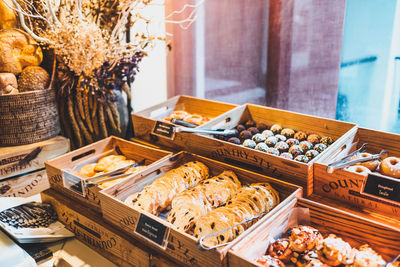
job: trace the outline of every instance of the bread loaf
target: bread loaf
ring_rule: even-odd
[[[0,2],[0,30],[4,29],[15,28],[17,27],[17,18],[14,10],[13,10],[9,7],[15,7],[15,6],[11,0],[3,0],[1,1]]]
[[[29,66],[25,68],[24,68],[18,79],[18,87],[20,92],[32,91],[37,90],[43,90],[47,88],[49,84],[50,77],[46,70],[45,70],[39,66]]]
[[[15,92],[16,89],[18,93],[18,87],[17,80],[15,75],[11,73],[0,73],[0,95],[5,94],[9,94],[13,92]]]

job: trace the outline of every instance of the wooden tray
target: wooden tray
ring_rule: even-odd
[[[302,195],[302,189],[297,186],[265,176],[236,167],[222,163],[186,152],[182,152],[174,156],[162,160],[152,166],[143,172],[138,174],[133,178],[120,183],[104,190],[99,193],[103,215],[105,219],[128,234],[143,241],[145,244],[150,245],[160,251],[163,251],[178,261],[186,265],[203,266],[226,266],[227,262],[223,259],[229,249],[229,245],[219,249],[207,250],[203,250],[198,247],[198,239],[188,234],[178,231],[169,223],[164,220],[149,213],[136,210],[130,207],[123,202],[130,194],[141,191],[144,186],[151,183],[169,170],[177,167],[189,161],[197,160],[202,162],[209,167],[212,175],[216,175],[225,170],[231,170],[235,172],[239,179],[243,182],[269,182],[279,193],[281,199],[281,203],[242,234],[245,235],[277,211],[287,205],[291,200]],[[166,246],[159,246],[143,236],[137,233],[135,229],[138,224],[139,220],[146,220],[155,227],[155,232],[161,232],[165,231],[167,234],[165,239],[161,240]]]
[[[214,129],[218,128],[231,129],[235,127],[239,124],[251,119],[258,123],[264,123],[268,126],[278,124],[285,128],[291,128],[334,138],[335,142],[322,153],[307,164],[269,154],[204,135],[196,135],[188,133],[177,133],[175,139],[182,142],[181,148],[191,152],[232,164],[237,165],[269,175],[303,187],[306,195],[311,195],[313,187],[313,163],[321,156],[325,154],[339,149],[346,144],[348,138],[356,129],[354,124],[323,118],[315,117],[278,109],[248,104],[236,108],[211,121],[207,126]]]
[[[341,169],[337,169],[332,173],[327,173],[327,165],[346,155],[352,150],[359,148],[362,144],[367,143],[367,152],[374,154],[378,153],[382,150],[389,150],[389,155],[400,157],[400,135],[387,133],[363,128],[359,128],[349,136],[348,144],[351,144],[341,153],[330,153],[319,159],[314,165],[314,194],[310,197],[322,201],[337,203],[341,206],[343,202],[349,208],[361,213],[370,218],[394,225],[400,227],[400,203],[398,203],[369,195],[365,195],[362,191],[363,186],[367,180],[364,176]]]
[[[262,266],[255,262],[253,257],[263,256],[269,245],[268,239],[270,236],[274,238],[283,232],[276,230],[282,228],[283,225],[287,225],[288,219],[294,207],[308,208],[310,215],[310,224],[325,234],[333,233],[347,241],[354,247],[367,243],[375,250],[382,255],[387,262],[391,261],[393,258],[399,254],[400,242],[400,230],[387,226],[381,224],[332,207],[301,198],[293,201],[271,217],[248,235],[235,244],[229,252],[228,256],[229,266],[233,267],[238,266],[242,267],[251,266]]]
[[[116,147],[128,158],[140,162],[144,160],[144,164],[149,166],[171,153],[169,152],[141,145],[112,136],[71,152],[45,163],[47,174],[51,188],[61,192],[69,197],[74,198],[100,212],[100,201],[98,197],[98,193],[101,189],[96,185],[88,187],[83,182],[87,179],[71,174],[70,170],[77,170],[84,165],[89,163],[96,162],[99,158],[108,154],[117,154]]]
[[[176,149],[179,148],[179,140],[172,141],[171,139],[158,135],[153,134],[153,130],[157,121],[169,116],[174,110],[183,110],[193,114],[199,114],[208,117],[212,120],[198,127],[201,128],[207,128],[209,123],[224,113],[238,106],[237,105],[214,101],[196,98],[194,97],[180,95],[169,99],[166,101],[136,113],[132,114],[132,118],[135,137],[149,142],[154,144]]]
[[[162,263],[166,266],[178,266],[177,264],[157,254],[149,248],[145,247],[136,241],[126,237],[123,233],[111,225],[104,222],[100,215],[87,208],[83,207],[79,202],[69,199],[53,190],[49,189],[41,194],[42,202],[51,203],[57,213],[59,221],[65,225],[67,229],[73,232],[78,239],[91,248],[102,254],[105,257],[119,266],[138,266],[142,267],[159,266],[158,264]]]

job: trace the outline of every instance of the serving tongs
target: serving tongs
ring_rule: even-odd
[[[219,130],[201,129],[196,128],[180,127],[175,127],[175,132],[179,132],[196,133],[212,135],[231,136],[235,136],[237,132],[235,131],[237,130],[226,130],[228,129],[223,130]]]
[[[328,165],[327,170],[328,173],[333,173],[335,169],[342,169],[346,167],[354,165],[358,163],[369,162],[367,161],[378,160],[382,160],[388,157],[388,151],[384,150],[382,150],[379,154],[375,154],[368,157],[364,157],[352,160],[350,159],[359,154],[365,152],[367,144],[368,143],[364,143],[361,147],[341,160],[334,162]]]

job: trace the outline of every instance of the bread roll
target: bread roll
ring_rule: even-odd
[[[4,29],[15,28],[17,27],[17,20],[15,12],[9,7],[15,7],[15,6],[11,0],[1,0],[0,3],[0,30]]]
[[[5,94],[9,94],[16,90],[17,90],[18,93],[18,87],[17,80],[15,75],[11,73],[0,73],[0,95]]]
[[[45,70],[39,66],[29,66],[25,68],[24,68],[18,80],[19,90],[21,92],[40,90],[44,90],[48,87],[50,78],[49,75],[46,70]]]

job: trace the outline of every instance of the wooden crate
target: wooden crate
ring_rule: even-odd
[[[154,266],[154,264],[164,263],[164,266],[177,266],[177,264],[155,253],[150,249],[145,247],[136,240],[129,238],[113,226],[105,222],[98,213],[94,212],[90,209],[83,206],[79,203],[64,196],[55,191],[50,189],[42,193],[42,201],[51,204],[55,209],[58,215],[58,219],[71,231],[77,236],[75,237],[91,248],[97,251],[105,257],[119,266]]]
[[[400,203],[398,203],[369,195],[363,194],[362,189],[366,181],[364,176],[341,169],[337,169],[332,173],[327,173],[327,165],[341,158],[362,145],[367,142],[367,152],[374,154],[378,153],[382,150],[388,150],[390,155],[400,157],[400,135],[388,133],[362,128],[358,128],[349,138],[349,145],[340,153],[330,153],[319,159],[314,165],[314,194],[309,197],[322,202],[331,202],[338,206],[343,206],[349,210],[353,210],[370,218],[389,224],[396,225],[400,228]]]
[[[27,145],[8,147],[4,147],[0,148],[0,180],[1,180],[41,169],[45,168],[45,161],[55,158],[69,151],[69,139],[60,136],[44,141]]]
[[[24,174],[5,179],[0,181],[0,197],[27,197],[35,195],[49,188],[50,186],[47,177],[46,171],[43,167],[41,169]]]
[[[194,97],[180,95],[169,99],[166,101],[136,113],[132,114],[132,118],[135,137],[154,144],[176,149],[179,148],[179,139],[172,141],[171,139],[158,135],[153,135],[153,130],[157,121],[169,116],[174,110],[183,110],[192,114],[197,114],[211,118],[212,120],[217,118],[226,112],[238,106],[237,105],[214,101],[196,98]],[[207,128],[210,122],[200,125],[199,128]]]
[[[341,148],[347,141],[349,135],[356,130],[354,124],[323,118],[315,117],[278,109],[248,104],[236,108],[209,123],[208,127],[230,129],[236,127],[239,123],[243,123],[250,119],[258,123],[265,123],[268,127],[274,124],[278,124],[285,128],[291,128],[334,138],[335,142],[322,153],[307,164],[269,154],[224,141],[205,135],[196,135],[189,133],[177,133],[175,139],[181,141],[181,148],[201,155],[263,173],[272,177],[278,178],[303,187],[306,195],[311,195],[313,187],[313,163],[321,156],[331,151],[335,151]]]
[[[184,163],[195,160],[202,162],[209,167],[212,175],[216,175],[225,170],[230,170],[234,171],[240,180],[245,183],[256,182],[269,182],[279,193],[281,199],[281,203],[241,235],[245,235],[253,230],[256,225],[268,218],[278,210],[284,207],[293,199],[302,195],[302,190],[300,187],[237,167],[222,163],[186,152],[181,152],[173,157],[164,159],[155,164],[147,170],[148,174],[144,175],[139,174],[133,178],[101,191],[99,195],[104,218],[131,236],[138,238],[159,251],[164,251],[173,258],[185,265],[200,266],[226,266],[226,262],[223,256],[228,252],[229,245],[219,249],[207,250],[203,250],[198,247],[198,239],[188,234],[178,231],[169,223],[158,217],[146,212],[142,212],[132,208],[123,202],[130,194],[141,191],[144,186],[149,184],[172,168],[176,168]],[[163,247],[155,244],[135,231],[137,225],[140,220],[149,220],[151,225],[156,225],[155,231],[160,232],[164,230],[168,234],[164,240],[167,244]]]
[[[50,161],[46,162],[46,169],[49,181],[51,187],[61,192],[69,197],[74,198],[100,212],[100,201],[98,197],[98,193],[101,189],[96,185],[88,186],[84,185],[85,178],[75,175],[71,170],[75,171],[79,169],[84,165],[89,163],[96,162],[100,157],[111,154],[117,154],[116,149],[118,148],[128,159],[132,159],[139,162],[144,161],[144,165],[150,165],[167,156],[171,153],[128,141],[112,136],[66,154]]]
[[[268,239],[279,237],[288,221],[290,215],[295,207],[308,208],[310,215],[310,225],[318,229],[325,235],[331,233],[335,234],[351,244],[352,247],[356,247],[366,243],[383,256],[386,261],[391,261],[394,257],[398,255],[400,246],[400,233],[399,229],[384,225],[332,207],[305,199],[301,198],[293,201],[276,213],[248,235],[237,242],[228,253],[229,266],[234,267],[238,266],[242,267],[251,266],[261,266],[254,261],[257,257],[264,255],[269,245]]]

